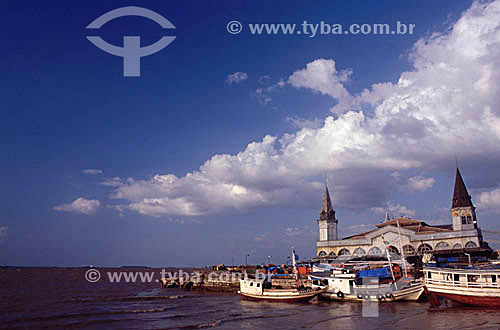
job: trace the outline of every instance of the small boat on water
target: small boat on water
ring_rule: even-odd
[[[321,290],[314,290],[311,288],[300,287],[296,288],[273,288],[271,284],[267,279],[261,280],[257,279],[253,280],[254,279],[242,280],[240,282],[240,289],[238,292],[242,297],[253,300],[262,300],[271,301],[290,302],[307,301],[311,299],[322,292]]]
[[[403,277],[396,281],[387,280],[388,273],[386,268],[378,268],[378,269],[359,271],[354,271],[346,269],[342,271],[335,271],[328,276],[318,276],[314,274],[311,277],[313,281],[313,288],[317,287],[322,288],[326,287],[327,289],[321,293],[322,297],[334,300],[343,301],[394,301],[403,300],[416,301],[420,298],[424,291],[423,285],[420,280],[407,277]]]
[[[296,257],[294,249],[292,247],[292,256],[294,273],[290,279],[294,282],[293,287],[285,288],[272,285],[272,276],[264,276],[263,278],[249,279],[240,279],[240,290],[237,292],[244,298],[254,300],[260,300],[282,302],[289,302],[308,301],[325,290],[319,289],[313,289],[309,287],[306,288],[302,283],[299,278],[296,265]]]
[[[493,264],[481,267],[477,266],[475,267],[471,266],[462,268],[442,268],[427,266],[423,269],[424,274],[425,288],[430,297],[432,305],[439,305],[439,298],[446,298],[456,302],[469,305],[500,308],[500,266]]]

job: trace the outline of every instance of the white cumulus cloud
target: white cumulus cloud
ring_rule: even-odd
[[[307,64],[306,68],[296,71],[288,79],[288,83],[297,88],[307,88],[325,95],[328,95],[336,99],[342,103],[349,103],[353,99],[351,95],[344,86],[344,83],[348,81],[352,73],[351,69],[347,69],[339,71],[336,68],[336,62],[332,59],[318,59]]]
[[[478,208],[482,211],[484,210],[485,212],[490,213],[500,213],[500,188],[497,188],[490,191],[482,192],[479,196],[477,200]]]
[[[100,202],[97,200],[90,200],[80,197],[71,203],[58,205],[52,208],[57,211],[72,212],[88,215],[93,215],[100,206]]]
[[[389,201],[386,206],[387,207],[378,207],[372,208],[373,211],[377,213],[383,214],[387,211],[390,217],[392,218],[396,218],[402,216],[415,216],[416,214],[416,210],[410,209],[406,206],[396,203]]]
[[[229,74],[226,79],[226,82],[228,85],[237,84],[242,81],[246,80],[248,78],[248,74],[244,72],[234,72],[236,73]]]
[[[407,186],[409,191],[418,192],[422,192],[428,189],[429,189],[435,184],[436,180],[432,177],[428,178],[420,176],[409,177]]]

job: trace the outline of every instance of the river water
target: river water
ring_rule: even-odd
[[[5,329],[196,329],[203,328],[226,329],[423,329],[500,329],[500,310],[460,306],[439,309],[431,308],[428,302],[378,303],[378,317],[364,317],[363,303],[342,303],[314,300],[309,303],[271,303],[242,300],[238,295],[225,293],[190,292],[177,289],[163,289],[156,281],[160,276],[158,270],[154,270],[157,275],[152,283],[125,283],[112,283],[104,276],[94,284],[85,279],[86,268],[1,268],[0,273],[0,328]],[[102,274],[109,271],[124,271],[124,269],[99,269]],[[373,315],[373,306],[368,314]]]

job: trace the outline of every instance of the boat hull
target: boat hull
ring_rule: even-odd
[[[347,294],[342,297],[337,294],[339,293],[329,292],[325,292],[321,296],[332,300],[341,301],[378,301],[382,302],[401,301],[418,301],[422,295],[424,291],[423,286],[416,286],[392,292],[389,296],[385,295],[382,297],[377,293],[372,293],[364,294],[362,298],[360,298],[356,295],[349,295]]]
[[[305,294],[299,295],[287,296],[281,295],[277,296],[269,295],[254,295],[252,294],[239,292],[241,298],[249,300],[260,301],[286,302],[295,302],[308,301],[314,297],[320,293],[318,292],[313,292]]]
[[[459,303],[468,305],[486,307],[500,308],[500,298],[492,297],[467,296],[465,295],[445,293],[438,293],[430,292],[430,294],[433,294],[439,297],[446,298]]]
[[[446,298],[459,303],[468,305],[500,308],[500,291],[493,289],[486,291],[474,288],[465,288],[451,287],[446,287],[438,285],[427,284],[426,287],[428,294],[440,298]]]

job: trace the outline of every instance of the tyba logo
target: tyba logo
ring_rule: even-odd
[[[143,47],[140,46],[140,36],[123,36],[123,47],[119,47],[108,43],[98,36],[87,36],[87,39],[102,50],[113,55],[123,57],[124,68],[123,69],[123,76],[130,77],[140,77],[140,64],[141,58],[155,53],[161,50],[171,43],[177,37],[173,36],[164,36],[159,40],[153,44]],[[148,9],[132,6],[115,9],[104,14],[96,19],[86,27],[89,29],[99,29],[106,23],[116,18],[126,16],[138,16],[148,18],[157,23],[164,29],[175,29],[175,26],[165,18],[157,13]]]

